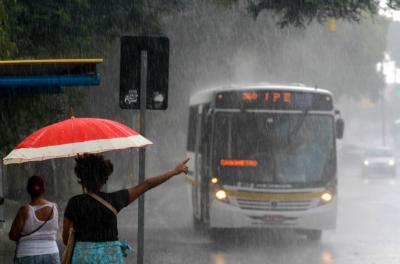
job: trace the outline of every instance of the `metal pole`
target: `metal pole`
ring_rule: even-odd
[[[2,160],[1,158],[0,177],[1,177],[0,182],[0,199],[5,199],[4,191],[3,187],[4,169],[4,165]],[[5,221],[4,216],[4,212],[5,204],[4,206],[5,200],[3,200],[3,204],[0,204],[0,228],[4,228],[3,227]]]
[[[385,116],[385,98],[384,89],[383,89],[381,97],[381,107],[382,129],[382,145],[385,146],[386,146],[386,132],[385,125],[386,121]]]
[[[141,65],[140,90],[140,127],[139,131],[141,135],[145,136],[145,122],[146,100],[147,74],[147,51],[141,51],[140,57]],[[139,197],[138,227],[137,242],[137,264],[143,264],[144,254],[144,208],[145,196],[144,194]],[[139,148],[139,183],[145,180],[145,148]]]

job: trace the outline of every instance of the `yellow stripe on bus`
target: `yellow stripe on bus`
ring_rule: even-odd
[[[304,200],[317,199],[321,197],[324,192],[307,192],[285,193],[277,193],[255,192],[243,191],[229,190],[225,190],[228,196],[236,197],[238,198],[252,200],[263,200],[268,201],[272,200],[289,201],[293,200],[295,201]],[[185,182],[192,185],[192,186],[199,187],[200,183],[195,181],[194,177],[186,176],[185,178]]]
[[[229,190],[225,190],[229,197],[230,196],[231,196],[243,199],[256,200],[267,200],[265,201],[274,200],[281,200],[285,201],[296,200],[296,201],[300,200],[304,200],[320,198],[321,196],[324,192],[310,192],[288,193],[272,193],[252,192],[248,192]]]
[[[0,64],[21,64],[48,63],[99,63],[103,62],[103,59],[101,58],[94,58],[90,59],[53,59],[33,60],[8,60],[0,61]]]
[[[295,201],[304,200],[319,199],[324,192],[307,192],[285,193],[275,193],[255,192],[228,190],[225,189],[225,192],[230,196],[231,196],[243,199],[263,201],[279,200],[280,201]],[[196,182],[195,178],[188,176],[185,177],[185,182],[195,187],[199,187],[201,182]]]

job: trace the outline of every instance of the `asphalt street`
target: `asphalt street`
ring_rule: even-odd
[[[160,187],[150,191],[146,196],[145,231],[145,263],[161,263],[168,264],[185,263],[201,264],[205,263],[224,264],[260,263],[265,264],[317,264],[322,263],[359,264],[383,264],[400,263],[400,252],[398,248],[400,241],[400,183],[398,178],[388,178],[378,177],[370,179],[363,179],[357,170],[343,170],[339,170],[339,191],[338,224],[335,230],[325,231],[320,242],[309,242],[302,235],[288,231],[284,232],[243,230],[228,233],[216,239],[211,237],[207,232],[197,232],[193,230],[191,220],[191,211],[189,206],[187,189],[182,177],[174,179]],[[120,239],[125,239],[130,241],[132,245],[136,245],[137,225],[137,202],[122,211],[119,216],[119,229]],[[1,232],[0,263],[11,263],[14,245],[6,239],[6,231],[4,228]],[[136,253],[127,258],[127,263],[136,263]],[[9,205],[9,211],[13,206]]]

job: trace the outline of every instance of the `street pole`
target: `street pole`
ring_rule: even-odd
[[[6,167],[4,164],[4,162],[1,162],[1,172],[0,191],[0,195],[4,200],[3,199],[3,204],[0,204],[0,228],[3,228],[5,223],[5,188],[7,185],[6,180]],[[2,159],[0,160],[3,160],[3,156]]]
[[[139,130],[141,135],[145,137],[145,121],[146,103],[147,105],[146,98],[147,76],[147,64],[148,58],[147,51],[142,50],[140,54],[140,65],[141,63],[140,79],[140,126]],[[143,194],[139,197],[138,220],[137,248],[137,264],[143,264],[144,256],[144,211],[145,195]],[[144,147],[139,149],[139,183],[145,181],[145,156],[146,152]]]
[[[382,145],[385,146],[386,146],[386,132],[385,125],[386,121],[385,114],[385,100],[384,89],[382,90],[381,99],[381,115],[382,123],[381,121],[382,129]]]

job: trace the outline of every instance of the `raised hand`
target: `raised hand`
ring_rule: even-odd
[[[183,172],[183,173],[187,174],[188,172],[188,168],[186,164],[190,159],[191,158],[188,158],[186,159],[182,162],[177,165],[174,170],[177,173],[175,174],[179,174]]]

